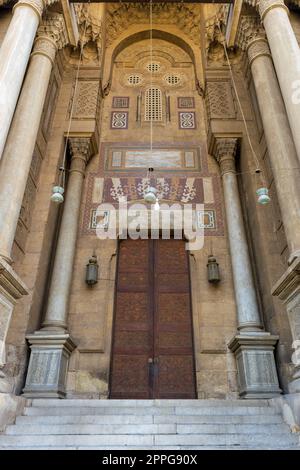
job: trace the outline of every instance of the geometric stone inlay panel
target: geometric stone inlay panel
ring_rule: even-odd
[[[194,129],[196,128],[195,119],[195,113],[193,112],[179,112],[179,128],[182,129]]]
[[[128,127],[128,112],[112,112],[111,115],[111,128],[114,129],[127,129]]]

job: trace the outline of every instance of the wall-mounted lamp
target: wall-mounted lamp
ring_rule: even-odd
[[[208,282],[216,284],[221,281],[220,276],[219,265],[217,262],[216,258],[212,255],[211,254],[208,258],[207,270],[208,278]]]
[[[97,260],[97,256],[93,255],[89,260],[88,264],[86,266],[86,278],[85,280],[87,285],[92,286],[98,282],[98,272],[99,266]]]

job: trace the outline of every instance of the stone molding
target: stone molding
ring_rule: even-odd
[[[36,55],[42,55],[48,58],[52,64],[53,66],[55,58],[57,49],[56,44],[50,37],[44,36],[39,36],[35,41],[33,51],[31,55],[32,57]]]
[[[15,10],[15,9],[21,6],[27,6],[31,8],[35,11],[39,18],[41,20],[44,9],[46,5],[46,2],[43,0],[19,0],[18,3],[15,4],[13,8],[13,13]]]
[[[283,8],[288,14],[289,12],[289,8],[285,5],[284,0],[259,0],[258,5],[258,10],[262,20],[262,22],[264,18],[269,11],[275,8]]]
[[[13,301],[15,301],[22,297],[23,295],[27,295],[29,293],[27,287],[24,283],[14,271],[10,265],[4,259],[0,257],[0,288],[8,294]]]
[[[273,296],[277,296],[286,303],[292,300],[294,296],[299,294],[300,288],[300,258],[297,258],[285,272],[281,278],[277,282],[273,287],[271,292]]]
[[[266,56],[272,59],[271,52],[266,38],[264,37],[258,37],[250,41],[247,47],[247,51],[249,60],[249,64],[251,65],[255,59],[262,56]]]

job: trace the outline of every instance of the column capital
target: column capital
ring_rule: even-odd
[[[85,171],[85,167],[93,153],[92,143],[90,138],[84,137],[69,137],[68,143],[71,155],[72,156],[70,172],[80,172],[84,177]]]
[[[45,1],[47,0],[20,0],[14,5],[13,9],[13,13],[18,7],[23,6],[27,6],[33,9],[38,16],[39,18],[39,20],[41,20],[43,12],[47,2]]]
[[[32,56],[40,54],[46,56],[50,60],[53,66],[55,57],[57,50],[63,48],[68,42],[67,30],[64,19],[62,14],[56,13],[53,14],[49,13],[43,20],[37,31],[37,37],[35,41],[33,51],[31,55]]]
[[[269,11],[275,8],[283,8],[289,14],[289,10],[287,6],[285,5],[284,0],[259,0],[258,5],[258,11],[263,22],[264,18]]]
[[[248,45],[250,41],[258,37],[263,35],[263,29],[261,25],[261,21],[258,15],[242,15],[239,23],[236,42],[239,47],[244,51],[246,50]]]
[[[237,148],[238,138],[217,138],[215,142],[214,150],[214,154],[215,158],[219,164],[222,176],[227,173],[236,173],[235,164],[235,160]]]

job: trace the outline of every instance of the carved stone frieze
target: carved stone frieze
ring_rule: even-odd
[[[196,45],[200,45],[201,5],[177,3],[175,4],[162,2],[157,4],[152,4],[152,18],[153,24],[176,24]],[[124,2],[120,3],[114,3],[108,4],[107,9],[106,23],[107,29],[107,45],[111,44],[125,29],[132,24],[149,24],[150,20],[150,9],[148,3],[138,3],[132,4]]]

